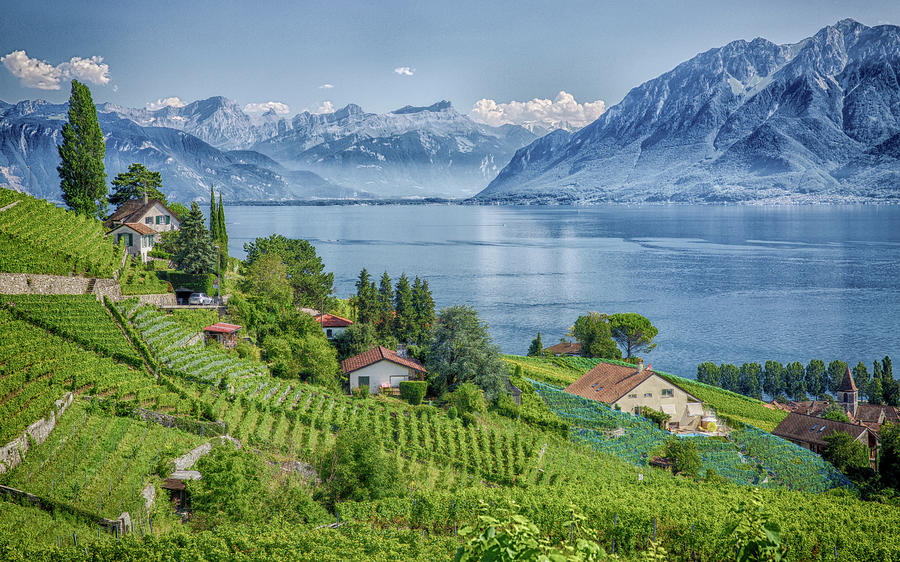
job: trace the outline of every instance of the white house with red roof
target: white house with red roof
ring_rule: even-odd
[[[142,262],[146,262],[149,252],[157,241],[158,232],[141,223],[122,223],[107,234],[112,237],[115,244],[124,243],[127,254],[140,258]]]
[[[347,328],[353,324],[351,320],[329,313],[315,315],[315,319],[322,327],[327,339],[331,340],[342,334]]]
[[[393,393],[398,393],[400,382],[412,380],[420,380],[426,372],[424,366],[420,363],[382,346],[378,346],[358,355],[341,361],[342,372],[349,377],[350,388],[351,392],[361,386],[368,386],[370,394],[376,394],[383,388],[388,388]]]

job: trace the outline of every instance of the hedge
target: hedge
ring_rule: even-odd
[[[424,397],[427,389],[427,381],[402,381],[399,385],[401,397],[405,399],[412,405],[419,405]]]
[[[195,292],[202,292],[208,295],[212,295],[216,292],[212,285],[216,278],[215,274],[201,274],[197,275],[180,272],[170,271],[161,271],[157,273],[159,278],[171,283],[174,289],[185,288],[190,289]]]

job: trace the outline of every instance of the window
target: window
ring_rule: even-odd
[[[370,377],[368,376],[359,376],[358,379],[358,386],[370,386]]]
[[[661,396],[664,397],[673,397],[674,395],[674,390],[672,389],[662,389],[661,392]]]
[[[165,218],[161,215],[157,216],[156,217],[156,224],[162,224],[163,222],[163,218]]]
[[[652,393],[651,393],[647,392],[649,393],[644,393],[644,397],[647,398],[648,398],[652,397]]]
[[[328,328],[330,329],[326,329],[326,337],[328,338],[332,338],[332,329]]]
[[[638,395],[636,394],[630,394],[629,393],[628,398],[633,399],[637,399],[638,397]]]
[[[145,224],[153,224],[153,217],[148,216],[148,217],[145,218]]]
[[[119,233],[116,240],[117,243],[123,240],[125,241],[126,246],[133,246],[133,235],[130,233]]]

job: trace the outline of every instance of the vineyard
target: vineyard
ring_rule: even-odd
[[[119,267],[123,249],[116,246],[106,237],[103,226],[99,221],[58,208],[46,201],[20,194],[10,195],[10,191],[0,188],[0,202],[14,198],[18,200],[17,204],[0,213],[0,271],[16,273],[37,273],[63,275],[81,275],[110,278]]]
[[[93,295],[0,295],[0,305],[17,317],[48,330],[57,335],[75,341],[88,349],[114,358],[136,367],[142,366],[142,360],[103,305],[96,300]]]
[[[7,442],[31,423],[45,415],[66,391],[75,390],[103,397],[132,398],[143,388],[154,383],[147,373],[84,350],[81,346],[54,335],[30,323],[18,319],[5,309],[0,309],[0,443]]]
[[[199,436],[128,418],[107,415],[77,401],[62,418],[58,426],[46,441],[32,450],[21,464],[1,479],[4,484],[110,519],[116,519],[124,511],[129,511],[133,520],[142,515],[146,521],[146,499],[140,494],[148,484],[152,472],[157,463],[179,456],[203,442]]]
[[[146,270],[143,264],[138,260],[132,257],[126,261],[125,266],[121,272],[119,277],[119,281],[123,295],[134,295],[157,294],[168,293],[173,292],[171,285],[164,281],[160,280],[155,272]]]
[[[786,488],[811,492],[822,492],[832,488],[850,486],[850,482],[832,466],[815,453],[750,426],[731,431],[727,441],[703,436],[683,436],[695,443],[699,450],[703,468],[738,484]],[[572,424],[571,437],[575,441],[640,466],[646,466],[651,456],[662,448],[671,435],[646,418],[615,410],[600,402],[569,394],[556,387],[535,381],[530,381],[536,392],[545,400],[552,411]]]

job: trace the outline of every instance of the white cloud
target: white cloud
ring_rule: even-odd
[[[332,102],[325,100],[321,104],[313,113],[320,114],[325,114],[334,113],[335,109]]]
[[[118,92],[119,88],[119,86],[118,85],[114,85],[112,88],[113,92]]]
[[[272,110],[276,114],[281,115],[290,114],[290,107],[286,104],[282,102],[272,101],[268,102],[256,103],[250,103],[244,106],[243,109],[246,113],[257,114],[262,114]]]
[[[401,66],[403,67],[398,67],[393,70],[393,72],[399,75],[404,76],[411,76],[415,73],[415,69],[413,69],[407,66]]]
[[[68,61],[55,66],[45,61],[28,56],[24,50],[18,50],[10,53],[0,58],[0,62],[27,87],[48,90],[56,90],[61,89],[61,81],[75,79],[102,85],[110,82],[108,65],[102,63],[102,57],[94,56],[89,58],[73,57]]]
[[[491,99],[482,99],[475,103],[469,115],[475,120],[493,126],[499,126],[504,124],[533,125],[555,128],[577,129],[585,126],[597,119],[606,109],[606,103],[601,100],[580,103],[570,94],[561,90],[554,100],[536,98],[529,101],[511,101],[507,103],[499,103]]]
[[[334,85],[329,83],[326,83],[321,85],[317,88],[322,89],[330,89],[334,88]]]
[[[167,107],[174,107],[176,108],[185,106],[187,104],[177,96],[173,96],[146,103],[146,108],[151,111],[155,111]]]

